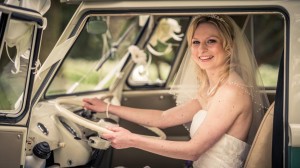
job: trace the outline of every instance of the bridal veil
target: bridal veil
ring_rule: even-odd
[[[254,137],[259,126],[261,120],[266,110],[269,106],[268,99],[264,91],[263,83],[260,75],[258,69],[257,63],[253,52],[249,42],[245,35],[241,29],[235,22],[232,18],[226,15],[201,15],[196,17],[191,21],[194,22],[198,19],[205,17],[206,20],[210,20],[224,26],[229,26],[232,31],[229,33],[232,37],[232,42],[229,61],[228,76],[233,72],[237,73],[242,79],[246,85],[247,91],[251,96],[252,100],[253,118],[252,124],[249,132],[248,141],[251,144]],[[186,53],[183,59],[170,91],[170,93],[176,95],[176,101],[177,105],[184,103],[192,99],[198,98],[204,91],[203,89],[207,83],[206,79],[199,75],[200,68],[198,67],[191,57],[190,52],[190,46],[188,46]]]

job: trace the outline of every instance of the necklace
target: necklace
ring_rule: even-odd
[[[212,96],[215,92],[222,80],[219,80],[215,85],[207,90],[207,96]]]

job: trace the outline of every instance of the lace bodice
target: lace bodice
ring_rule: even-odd
[[[242,167],[247,155],[250,148],[250,146],[246,143],[234,137],[227,134],[225,134],[217,143],[198,158],[198,160],[194,161],[193,166],[195,168],[237,168]],[[203,110],[201,110],[195,114],[190,128],[190,134],[192,138],[194,134],[205,118],[207,114],[207,111]]]

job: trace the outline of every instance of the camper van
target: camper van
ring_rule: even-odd
[[[0,120],[0,167],[13,168],[27,167],[31,164],[43,167],[57,167],[142,168],[146,167],[157,168],[184,168],[191,167],[191,161],[170,158],[133,148],[119,150],[112,147],[109,141],[101,138],[101,134],[108,132],[107,126],[118,125],[136,133],[154,138],[178,141],[187,141],[191,138],[188,129],[189,123],[164,129],[135,124],[112,114],[99,113],[83,108],[82,99],[95,97],[111,104],[139,108],[165,110],[176,106],[176,97],[169,92],[187,49],[186,33],[189,25],[194,16],[202,14],[229,15],[247,36],[255,56],[263,82],[261,91],[266,93],[270,103],[253,142],[244,166],[260,168],[275,167],[296,168],[300,166],[300,80],[300,1],[287,0],[243,1],[220,1],[190,0],[186,1],[154,0],[141,1],[137,0],[61,0],[61,3],[78,4],[78,7],[50,54],[42,63],[39,58],[39,54],[43,49],[40,45],[47,22],[43,12],[16,5],[0,4]],[[36,156],[37,150],[41,150],[40,157]]]

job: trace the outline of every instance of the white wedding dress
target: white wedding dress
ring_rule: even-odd
[[[198,158],[198,160],[194,161],[193,166],[195,168],[238,168],[243,167],[244,162],[247,156],[250,146],[246,143],[234,137],[227,134],[225,134],[217,143]],[[192,123],[190,129],[190,135],[192,138],[194,134],[205,118],[207,114],[207,111],[203,110],[198,111],[193,118]]]

